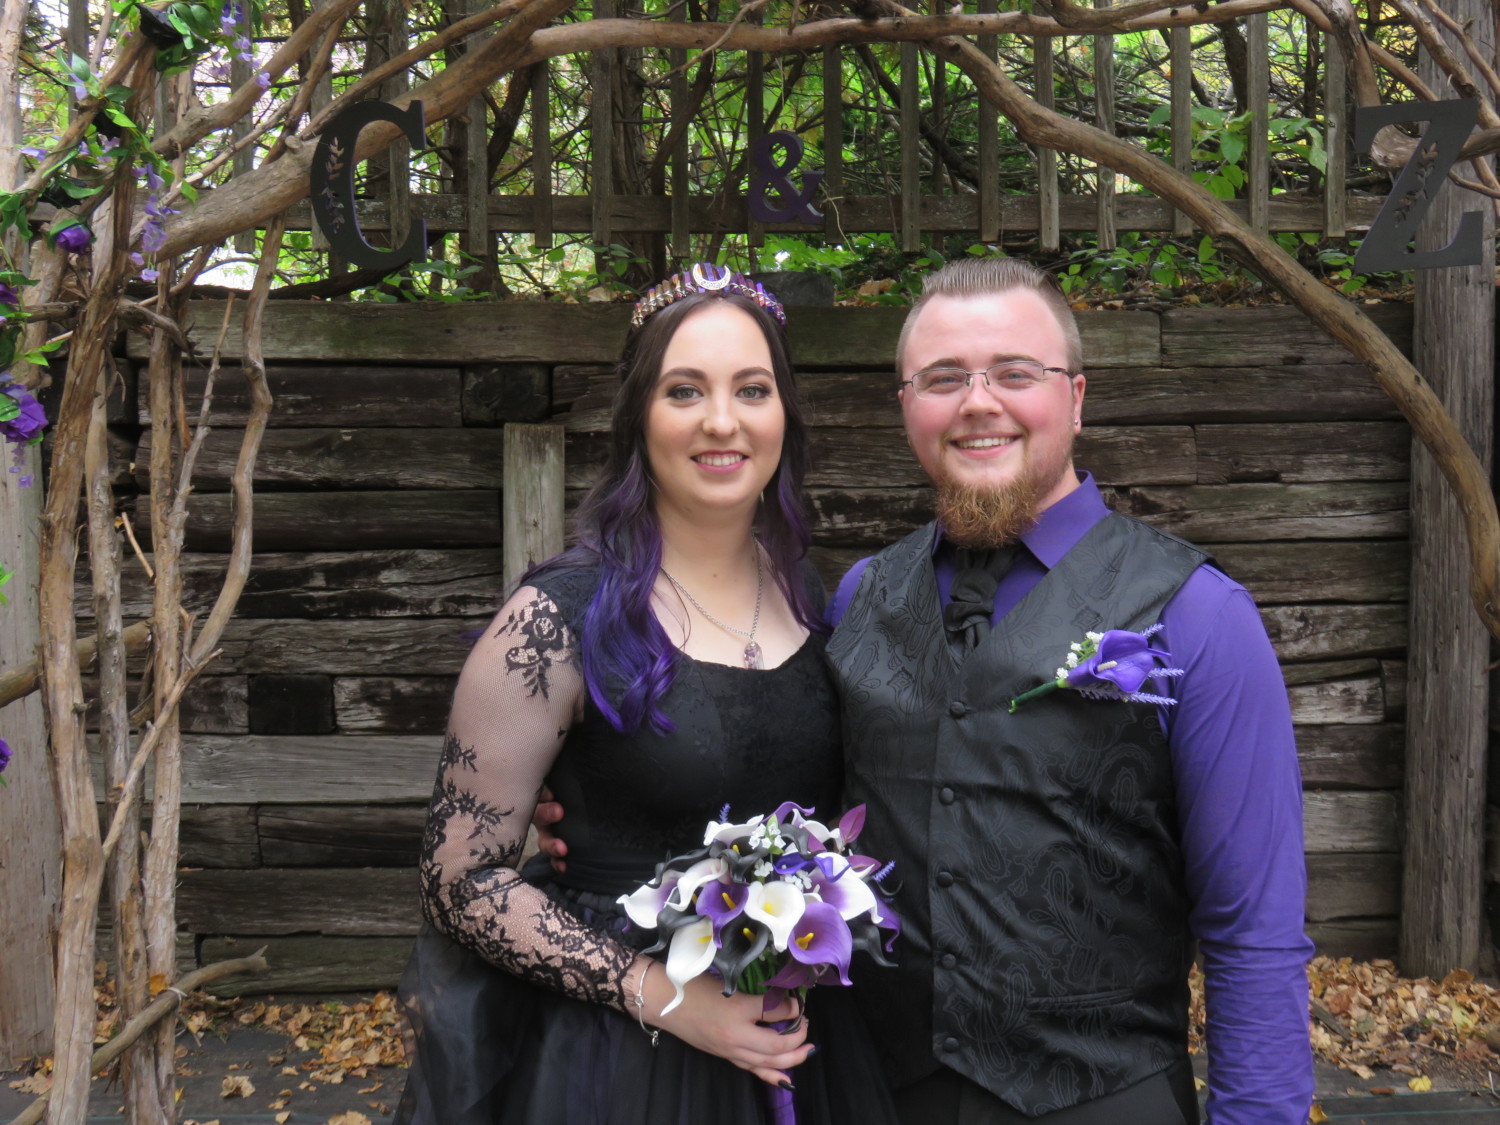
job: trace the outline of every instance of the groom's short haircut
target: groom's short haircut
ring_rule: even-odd
[[[922,294],[913,305],[905,321],[899,338],[896,360],[898,373],[905,373],[902,366],[909,333],[920,311],[927,301],[936,296],[969,297],[996,295],[1018,289],[1034,291],[1053,312],[1063,332],[1067,350],[1067,362],[1070,372],[1077,373],[1082,370],[1082,346],[1074,314],[1059,284],[1051,274],[1021,259],[1005,257],[960,259],[949,263],[925,278]]]

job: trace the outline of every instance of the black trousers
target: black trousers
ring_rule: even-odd
[[[1185,1059],[1139,1083],[1111,1095],[1037,1117],[1027,1117],[970,1080],[945,1067],[893,1095],[901,1125],[1198,1125],[1199,1115],[1191,1064]]]

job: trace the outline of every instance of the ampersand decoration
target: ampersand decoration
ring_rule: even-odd
[[[318,141],[310,176],[310,195],[314,217],[334,251],[358,266],[393,271],[409,262],[426,260],[426,220],[413,218],[404,245],[388,250],[370,245],[359,226],[355,206],[354,189],[355,155],[359,134],[365,126],[380,120],[398,124],[414,148],[425,144],[425,118],[422,101],[413,101],[403,110],[378,100],[357,103],[335,117]]]
[[[758,172],[752,175],[748,205],[753,218],[764,223],[798,223],[812,225],[822,222],[822,213],[811,205],[811,201],[823,178],[822,172],[806,172],[800,191],[789,175],[802,159],[804,148],[801,138],[794,132],[783,130],[767,133],[757,143],[751,155]],[[768,192],[773,186],[781,201],[781,208],[775,207],[768,198]],[[784,149],[785,158],[778,163],[773,155],[776,148]]]

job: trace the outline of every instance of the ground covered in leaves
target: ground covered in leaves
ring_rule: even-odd
[[[1311,1041],[1318,1061],[1341,1067],[1372,1092],[1442,1089],[1494,1090],[1500,1071],[1500,984],[1481,981],[1459,969],[1442,980],[1400,978],[1390,961],[1359,962],[1318,957],[1309,965]],[[276,1086],[269,1107],[279,1120],[302,1091],[349,1084],[350,1100],[384,1116],[399,1093],[386,1068],[404,1066],[401,1019],[393,995],[383,992],[367,998],[322,1000],[259,998],[220,1000],[198,994],[179,1011],[179,1069],[185,1079],[196,1075],[189,1043],[212,1035],[222,1039],[238,1027],[279,1034],[288,1042],[283,1058],[269,1057],[270,1069],[256,1065],[253,1077],[230,1064],[217,1091],[227,1107],[254,1094],[256,1082]],[[100,980],[95,1043],[107,1042],[121,1022],[110,984]],[[8,1084],[12,1090],[36,1096],[49,1088],[49,1059],[39,1059]],[[1203,977],[1195,969],[1192,980],[1192,1046],[1196,1053],[1203,1045]],[[330,1118],[339,1125],[362,1125],[370,1119],[356,1110]],[[1389,1088],[1367,1085],[1385,1078]]]

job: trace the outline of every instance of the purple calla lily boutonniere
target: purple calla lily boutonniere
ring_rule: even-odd
[[[1084,642],[1073,642],[1055,678],[1012,699],[1008,708],[1012,714],[1023,704],[1053,691],[1064,688],[1077,691],[1086,698],[1140,702],[1173,706],[1177,700],[1168,696],[1143,690],[1148,680],[1155,677],[1174,678],[1184,674],[1184,669],[1167,667],[1172,653],[1151,647],[1150,638],[1163,627],[1157,624],[1142,632],[1119,630],[1086,633]]]
[[[664,861],[652,880],[619,900],[633,925],[658,931],[659,939],[646,953],[666,951],[665,968],[676,994],[662,1014],[681,1003],[687,982],[708,971],[721,980],[726,997],[737,991],[766,996],[767,1010],[791,993],[805,998],[808,987],[820,983],[850,985],[849,968],[853,952],[861,949],[883,966],[899,931],[899,922],[875,889],[892,867],[849,850],[864,825],[864,805],[850,809],[833,829],[812,818],[814,811],[786,802],[773,813],[738,823],[728,822],[728,806],[707,827],[702,848]],[[790,1092],[768,1088],[775,1123],[787,1125],[795,1121]]]

